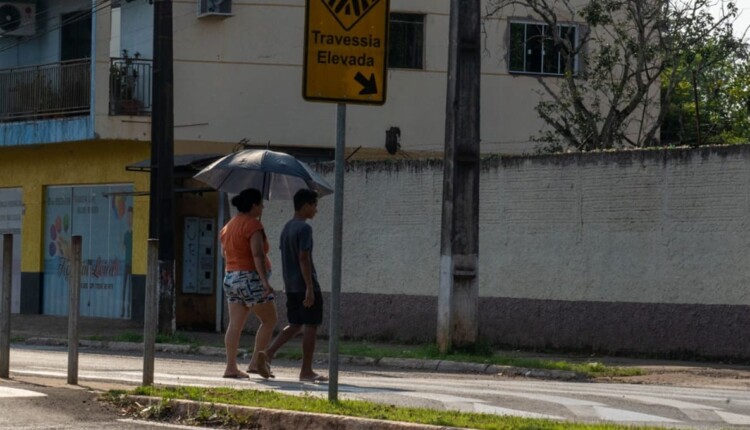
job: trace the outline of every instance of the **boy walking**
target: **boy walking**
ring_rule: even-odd
[[[294,196],[294,217],[287,222],[281,233],[280,242],[283,276],[287,301],[287,317],[289,324],[279,333],[266,350],[264,359],[271,360],[278,349],[302,331],[302,350],[303,356],[299,380],[305,382],[328,382],[328,377],[313,372],[312,363],[316,340],[317,330],[322,322],[323,304],[321,291],[312,257],[313,246],[312,227],[305,221],[316,216],[318,196],[316,191],[301,188]]]

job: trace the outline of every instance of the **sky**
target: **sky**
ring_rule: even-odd
[[[737,17],[733,27],[736,36],[740,37],[750,25],[750,0],[733,0],[738,9],[738,17]],[[721,11],[721,4],[722,0],[718,0],[712,9],[719,15]],[[745,41],[750,41],[750,31],[749,29],[745,35]]]

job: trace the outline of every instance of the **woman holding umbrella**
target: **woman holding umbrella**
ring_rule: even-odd
[[[259,220],[263,210],[262,196],[259,190],[250,188],[244,190],[230,201],[239,211],[222,229],[220,235],[225,263],[224,291],[228,301],[229,323],[225,336],[225,344],[227,357],[224,378],[247,378],[248,374],[239,370],[236,359],[242,330],[249,315],[253,312],[260,322],[255,338],[255,346],[247,372],[256,373],[265,378],[272,377],[266,361],[265,350],[272,337],[277,318],[273,290],[268,280],[271,273],[271,265],[268,256],[269,246],[263,226]]]

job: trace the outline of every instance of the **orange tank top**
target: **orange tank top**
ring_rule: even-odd
[[[226,271],[256,271],[255,261],[253,257],[250,243],[250,239],[254,233],[260,231],[263,235],[263,247],[265,262],[267,270],[271,270],[271,264],[268,256],[269,246],[262,223],[257,219],[242,213],[240,213],[232,218],[221,230],[220,235],[225,261],[225,267]]]

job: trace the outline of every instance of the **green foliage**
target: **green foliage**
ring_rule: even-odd
[[[199,345],[198,341],[193,337],[183,332],[178,331],[171,335],[165,335],[160,333],[156,334],[155,343],[168,344],[188,345],[198,347]],[[109,339],[110,341],[139,343],[143,342],[143,336],[141,333],[131,332],[125,332]],[[108,338],[101,336],[91,336],[90,340],[101,340],[103,341],[108,340]]]
[[[131,58],[127,50],[123,50],[123,55],[122,59],[112,63],[110,67],[111,95],[118,100],[132,100],[134,96],[135,88],[138,81],[138,71],[132,63],[140,58],[140,54],[136,52]]]
[[[185,345],[198,346],[198,342],[192,337],[182,332],[176,332],[171,335],[157,334],[155,339],[156,343],[172,344]]]
[[[472,344],[465,346],[454,346],[451,352],[455,354],[465,354],[480,357],[491,357],[494,353],[494,348],[488,341],[480,340]]]
[[[172,406],[168,399],[164,398],[161,402],[147,407],[142,409],[139,414],[141,418],[153,420],[164,420],[170,417],[172,410]]]
[[[121,342],[128,342],[139,343],[143,342],[143,335],[138,333],[130,332],[126,332],[116,336],[111,340]],[[99,340],[104,340],[103,338]]]
[[[725,38],[703,41],[696,48],[691,62],[668,68],[662,81],[662,92],[666,93],[672,87],[672,96],[664,106],[665,116],[662,128],[662,139],[664,144],[677,145],[733,144],[750,142],[750,48],[733,38]]]

